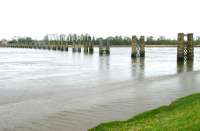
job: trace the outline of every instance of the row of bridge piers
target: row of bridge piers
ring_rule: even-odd
[[[91,42],[84,43],[78,42],[77,44],[75,43],[72,44],[72,51],[75,52],[81,52],[81,48],[83,44],[83,51],[84,53],[88,53],[90,54],[94,53],[94,47],[95,41],[89,41]],[[110,44],[109,40],[105,40],[101,39],[99,41],[99,54],[102,55],[109,55],[110,53]]]
[[[3,45],[3,47],[19,48],[23,48],[38,49],[42,49],[46,50],[44,49],[53,50],[68,51],[68,45],[65,44],[61,45],[63,44],[55,45],[51,45],[53,44],[49,45],[42,43],[37,44],[39,43],[33,43],[35,44],[31,43],[27,44],[28,43],[18,43],[16,44],[17,43],[13,44]]]
[[[177,62],[180,62],[193,61],[194,55],[193,38],[193,33],[186,34],[182,33],[178,33],[177,42]],[[131,56],[132,58],[141,57],[145,57],[145,38],[146,37],[142,36],[138,39],[136,35],[132,36],[132,40],[131,43],[132,49]],[[185,41],[184,38],[187,37],[187,38]]]
[[[19,48],[23,48],[38,49],[42,49],[64,51],[68,51],[70,46],[71,46],[72,50],[72,52],[81,52],[83,47],[83,51],[84,53],[88,53],[90,54],[94,53],[95,40],[94,42],[94,40],[86,42],[76,41],[70,42],[62,41],[51,40],[47,41],[34,42],[19,42],[10,44],[2,45],[0,43],[0,47],[4,47]],[[109,55],[110,53],[110,44],[109,40],[105,40],[101,39],[99,41],[99,54],[102,55]]]
[[[89,39],[85,41],[78,41],[80,40],[72,41],[67,41],[62,39],[58,40],[51,40],[38,42],[32,43],[24,43],[22,42],[4,45],[4,47],[21,48],[27,48],[40,49],[57,50],[64,51],[68,51],[69,47],[70,44],[72,48],[72,52],[81,52],[83,47],[83,52],[86,53],[90,53],[90,54],[94,53],[95,39],[93,38],[94,39]],[[193,34],[192,33],[186,34],[182,33],[178,33],[177,42],[177,62],[179,62],[192,61],[194,57],[193,36]],[[136,38],[138,37],[135,35],[133,37],[132,35],[131,45],[132,49],[131,56],[133,59],[139,57],[145,57],[145,38],[144,36],[140,36],[140,38]],[[101,38],[100,38],[98,42],[99,42],[99,55],[109,55],[110,53],[110,43],[109,39],[105,40]],[[187,38],[185,41],[185,37]]]
[[[88,40],[84,41],[84,42],[80,40],[72,42],[72,51],[75,52],[80,52],[83,50],[80,48],[84,47],[83,48],[84,53],[88,53],[92,54],[94,51],[95,39],[93,38],[92,40],[91,37],[88,37]]]

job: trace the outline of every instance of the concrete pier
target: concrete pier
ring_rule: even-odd
[[[81,52],[81,45],[82,47],[81,42],[79,39],[78,44],[78,52]]]
[[[191,33],[187,34],[187,60],[193,60],[194,53],[193,42],[193,35],[194,34]]]
[[[110,53],[110,41],[108,40],[106,40],[106,44],[105,46],[105,41],[102,39],[100,39],[99,42],[99,54],[101,55],[105,55],[103,54],[109,55]]]
[[[103,39],[99,39],[99,54],[102,55],[103,53]]]
[[[140,53],[139,51],[140,57],[145,57],[145,38],[146,37],[142,36],[140,38]]]
[[[67,38],[66,36],[65,47],[65,51],[68,51],[68,48],[70,41],[69,35]]]
[[[91,41],[89,44],[89,52],[91,55],[94,51],[94,41]]]
[[[178,34],[177,43],[177,61],[184,61],[184,45],[185,47],[184,42],[184,33],[180,33]]]
[[[132,47],[132,51],[131,56],[132,58],[136,58],[137,56],[137,38],[134,34],[134,36],[132,36],[132,44],[131,42]]]
[[[86,41],[84,41],[84,53],[88,53],[88,42]]]
[[[75,41],[73,41],[72,46],[72,52],[76,52],[76,45]]]
[[[181,33],[178,34],[177,43],[177,61],[182,61],[184,62],[185,60],[189,61],[193,60],[194,55],[193,40],[193,34],[191,33],[187,34]],[[187,38],[187,41],[184,41],[184,36],[188,37]]]
[[[106,48],[105,51],[106,55],[109,55],[110,53],[110,40],[107,40],[106,44]]]

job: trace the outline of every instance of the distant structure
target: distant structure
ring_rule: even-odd
[[[109,55],[110,53],[110,42],[108,38],[106,41],[105,40],[104,42],[102,38],[100,38],[99,41],[99,54],[102,55],[104,54]]]
[[[134,58],[139,57],[137,56],[141,57],[145,57],[145,37],[143,36],[141,36],[139,40],[138,40],[136,36],[134,36],[136,35],[132,36],[132,43],[131,41],[132,46],[132,50],[131,57]]]
[[[0,42],[0,44],[5,45],[9,44],[7,43],[9,42],[5,39],[2,39]]]
[[[193,39],[193,33],[186,34],[182,33],[178,33],[177,44],[177,62],[184,62],[186,60],[188,61],[193,60],[194,54]],[[184,38],[186,35],[187,39],[185,42]]]

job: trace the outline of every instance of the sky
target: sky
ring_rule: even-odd
[[[156,37],[161,36],[165,36],[168,38],[176,38],[178,32],[190,33],[194,33],[195,35],[199,35],[200,29],[200,1],[198,0],[0,0],[0,39],[6,38],[7,39],[13,38],[16,36],[22,36],[20,37],[30,36],[35,39],[42,39],[44,35],[49,34],[87,33],[88,33],[97,37],[104,37],[118,35],[126,36],[137,35],[154,36]]]

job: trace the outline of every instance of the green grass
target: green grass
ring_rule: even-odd
[[[163,106],[159,108],[142,113],[126,121],[117,121],[106,123],[100,124],[99,126],[92,128],[94,129],[89,129],[89,131],[167,131],[189,131],[193,130],[196,131],[200,131],[200,93],[196,94],[195,94],[182,98],[178,99],[170,104],[169,106]]]

